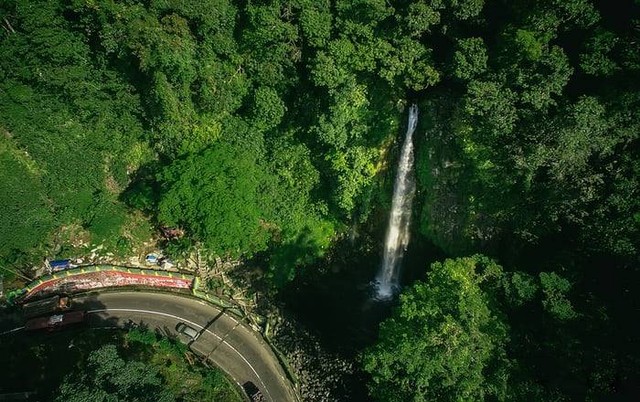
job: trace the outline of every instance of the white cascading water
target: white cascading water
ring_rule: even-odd
[[[376,280],[376,298],[383,299],[391,298],[399,286],[401,261],[409,243],[410,231],[409,233],[412,209],[412,204],[415,192],[415,182],[413,174],[413,165],[414,159],[412,137],[417,125],[418,115],[418,107],[414,104],[409,108],[408,126],[400,156],[392,200],[392,206],[384,246],[384,252],[382,264]]]

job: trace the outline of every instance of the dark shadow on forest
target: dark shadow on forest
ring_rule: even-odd
[[[373,298],[373,282],[379,268],[382,255],[382,242],[365,241],[357,243],[345,238],[334,247],[328,257],[318,264],[306,268],[281,293],[281,297],[287,309],[299,321],[317,335],[321,343],[328,351],[335,352],[348,358],[353,358],[364,348],[376,341],[379,323],[387,317],[397,300],[379,301]],[[431,244],[421,239],[415,239],[409,246],[403,261],[402,286],[410,285],[416,280],[424,278],[430,263],[441,258],[444,254]]]
[[[144,321],[122,321],[114,317],[105,317],[91,311],[107,309],[105,305],[96,296],[85,297],[79,302],[74,301],[69,309],[63,312],[83,311],[88,313],[82,323],[50,330],[46,329],[26,331],[24,329],[0,336],[0,354],[3,362],[0,366],[0,401],[5,393],[8,398],[27,398],[22,400],[37,401],[54,400],[59,386],[67,375],[73,374],[81,360],[86,359],[88,353],[108,343],[123,345],[125,333],[134,328],[144,331],[152,329],[155,334],[173,341],[178,341],[175,330],[166,326],[153,328]],[[8,311],[14,316],[11,321],[15,323],[17,329],[25,324],[27,318],[21,317],[20,307],[15,307]],[[39,317],[48,317],[51,313],[38,316]]]
[[[114,336],[113,331],[89,331],[89,318],[85,316],[85,320],[81,323],[59,328],[27,331],[23,329],[9,334],[3,335],[0,341],[0,354],[4,362],[0,366],[0,395],[12,393],[27,393],[27,399],[36,401],[53,400],[54,392],[66,376],[75,370],[75,363],[84,356],[77,345],[89,346],[100,345],[110,340]],[[106,307],[96,300],[91,300],[85,303],[77,303],[63,312],[76,311],[87,311],[87,309],[100,309]],[[27,320],[22,315],[19,307],[14,307],[14,314],[20,317],[19,323],[23,327]],[[112,327],[116,324],[107,319],[104,324]],[[53,314],[49,313],[37,317],[46,317]]]

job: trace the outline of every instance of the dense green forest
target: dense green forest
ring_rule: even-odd
[[[355,224],[371,229],[388,208],[399,133],[404,129],[407,104],[417,103],[421,109],[416,141],[417,192],[413,238],[434,244],[451,258],[424,267],[424,279],[408,285],[391,317],[380,326],[380,339],[358,359],[370,378],[371,396],[377,400],[628,400],[639,393],[640,344],[634,325],[640,310],[640,5],[639,1],[539,0],[259,0],[0,0],[0,266],[8,277],[49,255],[65,253],[59,239],[78,231],[89,242],[125,256],[134,245],[162,227],[183,228],[186,236],[167,245],[169,250],[206,249],[225,259],[259,258],[275,294],[314,261],[322,258]]]

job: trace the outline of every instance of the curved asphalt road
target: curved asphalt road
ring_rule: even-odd
[[[234,318],[209,304],[190,298],[174,294],[139,292],[110,292],[74,297],[74,309],[80,306],[87,311],[92,326],[123,326],[133,321],[158,330],[165,335],[176,336],[184,342],[189,340],[176,332],[176,324],[183,322],[200,331],[200,335],[196,341],[189,343],[190,349],[207,358],[221,368],[240,385],[250,380],[261,390],[267,401],[278,402],[296,401],[291,385],[277,359],[269,347],[261,337]]]

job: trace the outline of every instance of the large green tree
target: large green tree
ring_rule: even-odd
[[[381,324],[378,344],[364,352],[364,369],[371,374],[370,392],[374,399],[382,401],[479,400],[486,398],[505,399],[509,363],[506,358],[505,347],[508,340],[508,326],[494,304],[492,288],[502,273],[501,267],[486,257],[477,256],[434,263],[425,281],[417,282],[401,294],[399,304],[391,316]]]
[[[269,223],[266,219],[259,190],[265,174],[252,155],[226,143],[221,142],[199,154],[192,155],[184,159],[177,160],[166,168],[159,177],[163,187],[162,195],[158,207],[158,217],[162,223],[171,226],[184,226],[210,249],[222,255],[228,254],[234,256],[263,250],[266,246],[269,235]]]
[[[93,401],[100,402],[111,402],[120,401],[143,402],[147,401],[160,402],[168,402],[176,400],[172,394],[164,388],[160,375],[156,368],[139,361],[127,361],[119,354],[116,345],[107,344],[92,352],[87,359],[86,366],[81,368],[82,371],[74,375],[68,375],[60,386],[56,401],[85,402]]]

